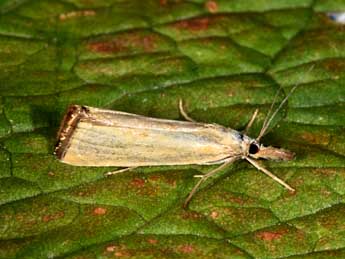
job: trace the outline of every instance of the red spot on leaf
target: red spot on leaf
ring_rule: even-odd
[[[131,255],[124,245],[117,246],[115,245],[110,245],[104,248],[107,253],[113,253],[113,256],[116,257],[127,257],[131,256]]]
[[[56,220],[60,218],[64,217],[64,212],[62,211],[60,211],[53,214],[50,214],[42,216],[42,221],[45,222],[50,222],[48,221]]]
[[[155,182],[159,180],[160,178],[160,176],[158,175],[153,175],[149,177],[149,180]]]
[[[182,213],[181,218],[187,220],[194,219],[198,219],[202,217],[199,213],[191,211],[183,210]]]
[[[48,176],[52,176],[51,177],[55,176],[55,173],[51,171],[49,171],[48,174]]]
[[[334,73],[339,73],[343,71],[344,71],[344,63],[342,62],[336,61],[338,60],[331,59],[331,60],[323,62],[322,65],[323,68]],[[338,75],[334,75],[333,77],[334,79],[338,79],[339,77]],[[329,20],[328,18],[327,20]]]
[[[115,257],[130,257],[131,255],[128,251],[124,250],[120,251],[118,251],[114,253]]]
[[[49,222],[51,218],[50,219],[50,215],[45,215],[42,217],[42,221],[45,222]]]
[[[209,22],[210,24],[209,18],[196,18],[194,19],[184,20],[176,23],[175,26],[176,27],[180,29],[183,29],[188,30],[192,32],[198,32],[196,31],[206,30],[209,26]]]
[[[90,50],[94,52],[105,53],[114,53],[123,52],[131,50],[133,51],[138,50],[144,50],[145,52],[149,52],[156,48],[156,44],[157,36],[153,35],[140,35],[133,33],[132,34],[128,34],[121,37],[111,39],[107,41],[90,42],[87,47]]]
[[[315,144],[328,145],[330,141],[330,136],[326,134],[315,134],[307,132],[303,132],[300,136],[302,139],[310,143]]]
[[[107,252],[114,252],[115,251],[117,247],[114,245],[109,245],[111,246],[107,246],[106,249]]]
[[[147,239],[148,243],[153,244],[157,244],[158,242],[158,240],[156,239],[148,239],[148,241]]]
[[[218,218],[219,214],[217,211],[212,211],[210,215],[211,218],[214,219]]]
[[[169,1],[165,0],[159,0],[160,5],[163,6],[167,5],[167,2]]]
[[[207,1],[205,4],[206,9],[211,13],[214,13],[218,11],[218,5],[216,1]]]
[[[175,188],[176,187],[176,183],[177,183],[175,179],[168,178],[166,181],[168,185],[169,183],[170,186]]]
[[[157,46],[156,45],[154,42],[154,37],[152,36],[146,36],[142,38],[142,43],[145,51],[149,51]]]
[[[71,193],[73,193],[73,195],[82,197],[86,197],[91,196],[98,192],[98,189],[97,188],[89,187],[91,188],[86,188],[81,191],[77,189]]]
[[[94,215],[102,215],[106,214],[107,210],[106,208],[98,207],[94,209],[93,212]]]
[[[312,170],[314,171],[312,172],[316,172],[314,173],[321,176],[325,176],[327,177],[337,175],[335,174],[340,173],[340,170],[339,169],[329,168],[317,168]]]
[[[276,232],[270,231],[263,231],[256,234],[257,237],[262,240],[267,241],[271,241],[279,239],[286,233],[285,229],[284,231],[274,231]]]
[[[124,47],[119,45],[115,42],[109,41],[111,42],[94,42],[89,44],[88,47],[91,51],[96,52],[103,52],[108,53],[119,52],[125,49]]]
[[[141,178],[135,178],[131,181],[131,185],[135,187],[140,188],[145,186],[145,180]]]
[[[228,199],[232,202],[236,203],[240,205],[243,205],[244,203],[243,199],[242,199],[238,197],[231,197]]]
[[[195,250],[193,246],[191,245],[181,245],[178,250],[183,253],[188,254],[193,253]]]

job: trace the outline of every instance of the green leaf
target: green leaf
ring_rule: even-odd
[[[328,12],[345,11],[344,0],[262,0],[258,1],[200,0],[181,1],[175,0],[110,0],[5,0],[0,3],[0,258],[258,258],[345,258],[345,111],[345,26],[327,17]],[[68,104],[81,104],[129,112],[159,118],[183,120],[178,111],[178,100],[182,98],[189,115],[199,122],[216,123],[239,130],[243,130],[256,108],[261,109],[249,135],[256,137],[279,88],[283,89],[277,97],[280,102],[295,84],[299,86],[273,121],[268,134],[262,139],[263,143],[288,149],[296,153],[296,159],[288,162],[258,161],[297,190],[294,195],[244,161],[236,162],[205,183],[195,195],[187,209],[182,208],[183,201],[198,180],[192,176],[208,172],[213,166],[174,166],[138,168],[126,173],[105,178],[104,173],[117,169],[76,167],[60,163],[53,155],[56,131]]]

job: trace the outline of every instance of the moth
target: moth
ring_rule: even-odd
[[[179,121],[153,118],[122,112],[77,105],[71,105],[62,121],[58,135],[58,141],[54,153],[61,162],[76,166],[114,166],[126,168],[107,174],[111,175],[144,166],[181,165],[197,164],[202,165],[212,165],[219,164],[220,166],[201,176],[200,179],[191,191],[185,201],[183,206],[187,206],[192,197],[203,182],[235,161],[242,158],[283,186],[291,192],[296,191],[292,187],[260,165],[256,160],[261,158],[271,160],[281,160],[286,161],[294,159],[294,152],[261,144],[260,140],[267,131],[273,119],[286,102],[297,86],[297,83],[281,102],[277,109],[273,113],[273,108],[277,98],[279,91],[277,93],[257,138],[248,137],[246,133],[253,123],[258,113],[257,109],[243,132],[219,125],[196,122],[187,115],[180,100],[179,105],[180,113],[187,121]]]

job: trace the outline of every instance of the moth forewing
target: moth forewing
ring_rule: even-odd
[[[243,154],[242,135],[235,130],[223,127],[219,125],[180,121],[157,119],[116,111],[107,110],[84,106],[71,105],[61,125],[59,138],[55,153],[60,160],[65,163],[78,166],[116,166],[123,167],[196,164],[218,164],[226,162],[229,158]]]

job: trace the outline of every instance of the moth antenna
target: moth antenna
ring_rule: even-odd
[[[275,104],[278,96],[282,88],[280,87],[276,93],[273,100],[268,112],[267,113],[261,129],[259,135],[259,136],[263,135],[263,131],[267,123],[272,111]],[[259,138],[256,139],[259,140]]]
[[[244,134],[248,134],[247,133],[252,126],[256,118],[259,111],[259,109],[256,109],[254,112],[254,113],[251,118],[246,127],[243,131],[242,133]]]
[[[267,132],[267,130],[270,124],[279,111],[287,101],[292,94],[300,84],[303,75],[301,75],[297,82],[283,100],[275,111],[270,118],[271,119],[266,120],[265,118],[265,121],[261,130],[257,138],[256,139],[258,142]],[[315,66],[315,64],[314,64],[308,69],[307,73],[310,73]],[[277,94],[275,95],[274,101],[271,106],[271,108],[273,107]],[[281,88],[276,92],[278,93],[279,92]],[[267,115],[266,117],[268,117]],[[269,112],[270,114],[270,111]]]

